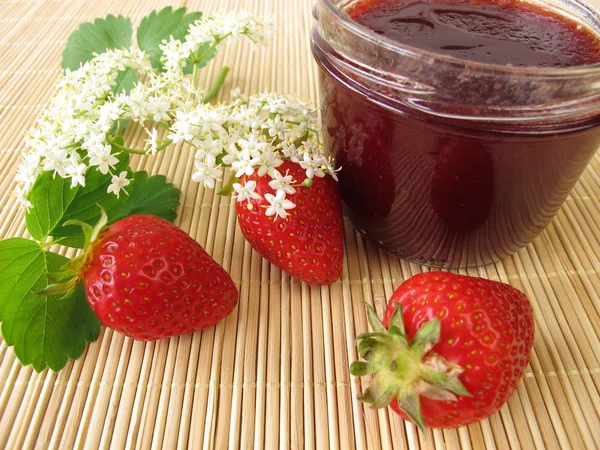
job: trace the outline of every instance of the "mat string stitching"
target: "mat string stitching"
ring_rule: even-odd
[[[98,388],[102,387],[123,388],[144,388],[151,389],[155,388],[174,389],[188,388],[199,389],[232,389],[236,388],[247,389],[257,389],[262,388],[269,389],[274,388],[278,389],[283,388],[297,389],[316,388],[341,387],[362,386],[362,378],[350,381],[312,382],[267,382],[263,381],[251,382],[225,383],[210,382],[204,383],[193,383],[189,382],[183,383],[140,383],[128,382],[118,383],[105,381],[95,382],[91,382],[70,380],[66,381],[56,380],[53,384],[57,386],[65,387],[72,386],[89,388],[94,387]],[[591,375],[600,374],[600,367],[590,369],[587,368],[544,372],[539,370],[537,374],[544,377],[571,376]],[[42,378],[37,379],[8,381],[4,380],[0,380],[0,385],[9,386],[19,386],[46,383]],[[523,378],[535,378],[536,372],[528,372],[523,374]]]

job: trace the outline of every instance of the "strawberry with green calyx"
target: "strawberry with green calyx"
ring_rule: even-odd
[[[240,178],[240,184],[234,186],[239,190],[236,203],[236,211],[241,229],[246,239],[258,253],[273,264],[296,278],[314,285],[328,285],[341,277],[343,258],[343,231],[341,203],[335,182],[330,176],[307,178],[305,169],[298,163],[285,159],[277,168],[278,177],[259,175],[256,171],[251,175],[245,175]]]
[[[238,301],[238,291],[229,274],[211,258],[201,246],[185,232],[173,224],[159,217],[150,215],[132,215],[106,226],[106,215],[103,211],[100,223],[93,228],[83,223],[87,241],[83,253],[71,261],[62,274],[71,273],[73,277],[61,285],[52,285],[48,290],[70,289],[83,280],[88,302],[94,312],[105,326],[138,340],[152,340],[191,333],[214,325],[232,312]]]
[[[81,253],[77,256],[69,261],[67,265],[59,272],[49,273],[47,275],[48,279],[57,283],[50,284],[44,289],[36,294],[47,295],[64,294],[76,288],[84,278],[85,271],[91,259],[100,234],[106,229],[108,222],[108,217],[103,207],[98,205],[101,212],[101,216],[97,223],[93,226],[85,222],[78,220],[69,220],[64,222],[63,226],[77,226],[81,227],[84,237],[84,245]]]
[[[373,332],[359,335],[359,355],[366,360],[352,363],[350,370],[354,376],[375,375],[371,384],[360,399],[378,409],[388,405],[404,418],[412,421],[422,428],[451,428],[466,425],[484,419],[500,409],[514,391],[529,360],[533,343],[534,327],[531,305],[523,293],[506,284],[483,279],[442,272],[430,272],[417,275],[404,282],[395,292],[389,301],[383,321],[379,320],[372,308],[368,307],[368,316]]]

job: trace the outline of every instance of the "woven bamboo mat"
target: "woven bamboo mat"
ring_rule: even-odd
[[[459,430],[433,431],[427,437],[386,410],[375,412],[355,400],[362,387],[348,372],[348,364],[356,358],[354,337],[367,329],[362,301],[374,302],[381,315],[385,299],[402,280],[425,269],[387,256],[365,241],[346,224],[346,257],[343,278],[329,287],[308,287],[267,264],[246,244],[236,222],[231,200],[204,190],[190,180],[192,160],[187,152],[170,151],[154,158],[133,161],[134,168],[164,174],[183,190],[177,224],[190,233],[230,272],[242,292],[238,309],[220,325],[196,334],[153,343],[134,342],[106,329],[81,357],[59,373],[48,371],[39,374],[21,365],[0,337],[0,448],[89,448],[228,448],[417,449],[600,448],[600,156],[596,156],[552,224],[533,243],[500,263],[464,272],[510,283],[525,292],[534,303],[537,331],[531,363],[517,391],[504,408],[488,420]],[[81,23],[110,13],[127,15],[136,23],[150,11],[170,4],[208,13],[241,9],[275,14],[281,26],[279,35],[265,51],[251,52],[244,42],[225,48],[203,73],[207,85],[224,62],[233,68],[221,98],[235,85],[252,94],[266,90],[299,94],[316,102],[317,80],[308,40],[313,0],[210,0],[189,2],[101,0],[0,0],[0,238],[26,235],[23,214],[10,194],[24,134],[49,98],[60,71],[60,58],[68,36]],[[133,146],[142,145],[143,135],[132,129],[125,137]]]

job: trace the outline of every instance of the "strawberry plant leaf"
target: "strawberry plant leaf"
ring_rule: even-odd
[[[158,216],[173,222],[177,215],[176,210],[180,203],[178,200],[181,191],[174,187],[172,183],[167,183],[165,175],[156,175],[149,177],[146,171],[134,172],[134,178],[130,185],[126,188],[129,193],[126,201],[120,211],[113,216],[109,215],[110,223],[133,214],[150,214]]]
[[[82,228],[74,225],[62,226],[67,220],[80,220],[93,226],[100,217],[100,210],[98,205],[102,206],[110,217],[116,216],[128,199],[123,195],[118,198],[114,195],[107,193],[107,189],[111,182],[111,174],[105,175],[94,169],[90,169],[86,175],[86,187],[79,187],[77,194],[69,205],[64,211],[56,226],[49,233],[54,239],[60,239],[61,244],[69,247],[82,248],[84,243]],[[124,152],[117,155],[119,160],[114,169],[115,174],[128,169],[129,163],[129,155]],[[35,211],[35,206],[31,211]]]
[[[110,177],[102,180],[97,180],[94,184],[86,182],[86,188],[82,189],[72,203],[70,208],[64,214],[61,224],[68,220],[80,220],[93,226],[100,219],[100,210],[97,205],[102,205],[108,216],[110,223],[133,214],[151,214],[159,216],[172,222],[177,216],[176,209],[179,205],[178,198],[181,192],[170,183],[166,183],[166,178],[162,175],[156,175],[151,177],[144,171],[140,171],[133,174],[133,180],[126,189],[129,195],[122,194],[119,198],[113,195],[107,195],[106,190],[110,182]],[[73,225],[65,227],[61,225],[52,230],[51,235],[55,238],[62,238],[60,244],[77,248],[83,248],[84,240],[82,229]],[[93,190],[88,191],[87,188],[94,186]]]
[[[55,371],[62,369],[69,359],[75,359],[81,355],[87,342],[97,340],[100,324],[87,302],[82,287],[64,296],[44,296],[34,294],[49,285],[45,273],[57,271],[69,260],[63,256],[45,251],[34,241],[21,238],[11,238],[0,242],[0,320],[2,324],[2,334],[7,344],[14,347],[15,354],[24,365],[31,364],[38,373],[48,367]]]
[[[97,19],[92,23],[83,23],[79,28],[71,34],[63,53],[62,68],[76,70],[83,64],[93,58],[95,54],[100,54],[109,49],[130,48],[132,40],[132,25],[130,20],[122,16],[107,15],[104,19]],[[113,93],[130,92],[138,78],[135,70],[129,68],[120,72],[112,89]]]
[[[160,47],[164,40],[169,40],[171,37],[178,40],[183,41],[190,25],[202,17],[202,12],[196,12],[185,14],[187,9],[183,7],[175,10],[169,5],[158,12],[154,11],[147,16],[143,18],[137,30],[137,40],[139,48],[147,53],[154,68],[163,71],[163,66],[161,59],[163,53]]]
[[[33,206],[27,213],[25,218],[28,231],[35,240],[42,241],[47,237],[56,226],[63,222],[63,217],[65,212],[78,193],[79,187],[71,188],[70,184],[70,180],[55,176],[49,171],[41,174],[36,181],[28,197]]]
[[[134,69],[128,68],[125,70],[120,72],[116,80],[116,85],[111,89],[116,95],[122,92],[129,93],[135,85],[137,81],[137,75]]]
[[[86,175],[86,185],[71,188],[70,180],[59,177],[48,171],[40,175],[28,197],[33,206],[26,214],[26,222],[29,233],[38,241],[42,241],[47,237],[62,238],[77,236],[74,242],[60,241],[65,245],[81,248],[83,241],[83,235],[80,227],[71,226],[67,227],[61,226],[66,220],[77,219],[87,221],[97,219],[100,215],[97,204],[101,204],[107,211],[117,209],[120,203],[124,203],[124,199],[118,199],[113,195],[107,195],[107,189],[111,180],[110,174],[104,175],[94,169],[89,169]],[[129,157],[127,153],[122,153],[117,156],[119,160],[114,169],[117,173],[128,168],[129,162]]]
[[[92,23],[82,23],[79,28],[71,34],[63,53],[62,68],[67,69],[76,70],[83,64],[92,59],[95,53],[102,53],[108,49],[130,48],[132,40],[132,25],[130,20],[122,16],[107,15],[104,19],[97,19]]]

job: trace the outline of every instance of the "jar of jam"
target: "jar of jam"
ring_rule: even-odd
[[[359,232],[394,256],[426,265],[457,268],[487,264],[511,254],[535,238],[558,211],[600,144],[600,16],[582,1],[565,0],[558,4],[509,0],[318,0],[314,12],[317,22],[311,36],[312,52],[320,68],[320,88],[324,142],[341,169],[338,176],[345,212]]]

